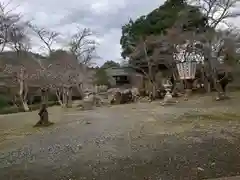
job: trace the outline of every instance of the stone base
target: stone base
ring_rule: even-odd
[[[216,96],[216,101],[227,100],[225,99],[229,99],[231,98],[225,95],[227,94],[225,94],[221,93],[223,94],[218,94],[217,98]]]
[[[38,123],[32,127],[46,127],[50,126],[54,124],[53,122],[47,122],[49,123],[42,124]]]
[[[190,89],[186,89],[185,92],[184,96],[184,100],[187,101],[192,92],[192,90]]]
[[[172,101],[170,102],[161,102],[161,105],[164,106],[169,105],[173,105],[179,102],[177,101]]]
[[[176,103],[177,102],[174,98],[173,100],[172,94],[168,91],[165,96],[163,102],[160,104],[165,105],[171,105]]]

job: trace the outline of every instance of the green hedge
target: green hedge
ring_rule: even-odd
[[[6,96],[0,95],[0,109],[1,109],[11,106],[9,104],[9,100]]]
[[[18,107],[10,106],[12,107],[7,107],[0,109],[0,114],[9,114],[21,112],[25,112],[24,111],[23,107]],[[40,109],[41,104],[32,104],[34,105],[29,105],[30,111],[32,111]],[[53,101],[52,102],[48,102],[48,106],[50,107],[58,104],[56,103],[58,102]]]

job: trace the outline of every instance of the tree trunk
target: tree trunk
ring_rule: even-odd
[[[68,99],[67,104],[68,107],[72,107],[72,88],[71,86],[68,90],[68,95],[67,93],[68,97],[67,95]]]
[[[29,108],[27,102],[26,98],[27,100],[27,96],[28,90],[26,85],[25,85],[23,80],[20,80],[19,85],[20,85],[19,94],[20,99],[23,107],[24,111],[27,111],[25,112],[29,111]]]
[[[48,90],[44,88],[42,89],[41,90],[41,103],[44,104],[48,104]]]
[[[154,82],[152,67],[152,64],[147,53],[147,49],[145,41],[144,41],[143,45],[145,46],[143,47],[144,51],[145,57],[148,63],[148,76],[149,84],[151,88],[149,89],[150,91],[149,96],[150,100],[152,100],[156,98],[156,86]]]
[[[172,88],[172,93],[174,97],[177,97],[181,95],[181,93],[185,92],[184,91],[184,87],[183,82],[182,80],[177,80],[179,81],[175,80]]]
[[[157,86],[153,81],[152,84],[152,94],[153,98],[152,96],[153,100],[156,99],[157,93]]]
[[[226,90],[227,86],[230,81],[229,77],[229,73],[227,72],[221,72],[223,73],[219,73],[217,79],[218,77],[217,83],[218,93],[219,91],[218,95],[217,100],[223,100],[228,98],[226,94]]]
[[[66,107],[67,105],[67,99],[68,101],[67,94],[67,90],[64,86],[62,96],[62,101],[63,107]]]
[[[82,99],[84,98],[83,86],[82,88],[83,85],[81,84],[83,83],[77,85],[77,89]]]
[[[21,99],[22,105],[23,107],[25,112],[28,112],[29,110],[29,108],[27,102],[26,102],[22,100]]]
[[[211,85],[208,79],[206,78],[204,78],[204,88],[207,93],[210,93],[211,91]]]
[[[185,81],[185,94],[184,99],[187,100],[188,100],[189,96],[191,95],[192,91],[193,80],[188,79],[186,80]]]
[[[58,102],[60,105],[61,106],[63,107],[63,103],[61,99],[61,95],[62,97],[61,93],[62,94],[58,89],[56,92],[56,94]]]
[[[17,95],[13,95],[12,102],[15,107],[18,107],[17,102]]]
[[[209,48],[207,52],[208,61],[207,62],[209,66],[210,72],[210,76],[213,83],[213,87],[218,93],[218,94],[220,93],[218,88],[217,85],[217,71],[216,67],[218,62],[217,57],[213,57],[212,54],[213,49],[212,51],[211,41],[210,43],[209,41]]]

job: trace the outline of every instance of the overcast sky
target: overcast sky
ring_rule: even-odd
[[[35,24],[53,29],[62,33],[66,36],[70,36],[75,30],[76,24],[82,27],[86,27],[90,28],[98,34],[97,39],[99,43],[98,54],[103,58],[96,63],[101,64],[107,60],[112,60],[119,61],[120,58],[121,48],[119,43],[121,35],[121,26],[129,21],[129,17],[134,19],[137,17],[148,13],[162,4],[166,0],[116,0],[118,1],[108,0],[11,0],[11,7],[18,6],[17,11],[21,12],[24,16],[24,18],[33,20]],[[39,50],[35,46],[34,50]]]

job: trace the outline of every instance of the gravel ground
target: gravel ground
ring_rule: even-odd
[[[21,113],[13,115],[0,116],[0,180],[71,180],[91,179],[102,180],[145,180],[197,179],[214,178],[225,176],[234,176],[240,174],[240,143],[239,132],[240,126],[239,119],[240,115],[238,107],[240,97],[235,94],[236,98],[223,103],[215,102],[209,97],[200,98],[196,97],[186,102],[181,102],[176,105],[164,107],[160,106],[160,102],[132,104],[98,108],[94,110],[84,112],[73,110],[63,112],[57,107],[50,109],[50,119],[56,123],[52,126],[42,129],[31,128],[37,120],[36,112],[26,113]]]

